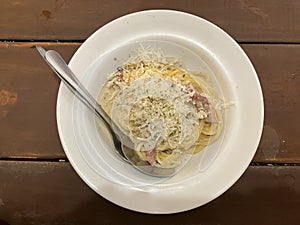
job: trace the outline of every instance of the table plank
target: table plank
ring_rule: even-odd
[[[297,0],[287,0],[283,1],[277,0],[240,0],[236,1],[222,0],[213,1],[207,0],[198,1],[192,0],[165,0],[139,1],[115,0],[113,3],[109,0],[96,1],[92,0],[83,1],[79,0],[70,1],[60,0],[41,1],[35,0],[20,1],[14,0],[5,0],[1,2],[0,13],[0,39],[5,40],[84,40],[94,31],[108,22],[116,18],[129,13],[147,9],[172,9],[184,11],[200,16],[218,25],[230,33],[233,37],[239,41],[264,42],[300,42],[300,2]]]
[[[300,221],[299,209],[300,197],[300,167],[249,167],[240,180],[223,195],[207,205],[187,212],[171,215],[150,215],[133,212],[115,205],[100,197],[87,186],[72,169],[69,163],[0,161],[0,225],[19,225],[50,224],[93,224],[97,221],[103,225],[119,224],[121,220],[123,224],[129,224],[133,225],[142,223],[146,225],[159,224],[171,225],[188,224],[192,225],[209,224],[235,225],[260,224],[285,225],[296,224]]]
[[[300,111],[299,99],[300,93],[300,66],[299,62],[300,54],[300,45],[242,45],[252,61],[257,71],[260,80],[264,95],[265,117],[263,135],[256,155],[254,161],[261,162],[300,162],[300,144],[298,136],[300,129],[299,125],[300,121],[299,115]]]
[[[57,91],[59,82],[35,50],[30,48],[34,43],[0,43],[0,50],[0,73],[0,94],[1,98],[0,105],[0,158],[32,158],[53,159],[66,157],[59,142],[55,118],[55,110]],[[299,118],[300,107],[298,101],[300,81],[299,77],[300,71],[300,65],[298,61],[300,57],[300,45],[260,45],[244,44],[243,47],[249,56],[257,70],[264,91],[266,113],[263,137],[253,162],[280,163],[300,163],[298,133],[300,133]],[[75,50],[79,47],[79,43],[38,43],[49,49],[57,49],[68,60]]]
[[[0,157],[37,158],[65,158],[58,136],[55,113],[57,92],[60,80],[49,69],[49,68],[35,49],[30,49],[35,43],[1,43],[0,46],[0,110]],[[47,48],[55,49],[62,53],[66,60],[69,60],[79,45],[75,43],[63,43],[57,44],[37,43]]]

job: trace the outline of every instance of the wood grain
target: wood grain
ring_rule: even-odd
[[[0,48],[0,93],[1,98],[0,105],[0,158],[32,158],[53,159],[66,157],[62,149],[57,132],[55,112],[56,100],[59,82],[35,50],[30,48],[34,43],[1,43]],[[300,131],[300,121],[298,116],[300,109],[298,97],[300,93],[300,65],[298,61],[300,57],[300,45],[257,45],[247,44],[242,46],[252,61],[258,73],[264,93],[265,107],[265,125],[262,139],[253,162],[280,163],[299,163],[300,159],[298,135]],[[46,48],[58,50],[68,60],[80,44],[75,43],[39,43]]]
[[[129,1],[125,0],[115,0],[113,3],[109,0],[96,1],[92,0],[83,1],[79,0],[68,1],[62,0],[39,1],[35,0],[20,1],[14,0],[5,0],[1,2],[0,13],[0,39],[5,40],[84,40],[93,32],[108,22],[116,18],[129,13],[149,9],[171,9],[185,11],[202,17],[214,23],[222,28],[234,37],[237,41],[266,42],[300,42],[300,2],[297,0],[287,0],[283,1],[277,0],[239,0],[235,1],[223,0],[212,1],[208,0],[154,0],[150,1],[144,0],[140,1],[136,0]]]
[[[52,72],[35,49],[30,48],[37,43],[2,43],[0,46],[0,122],[0,157],[51,158],[56,158],[65,157],[57,133],[55,112],[56,104],[56,99],[59,83],[60,82]],[[62,44],[46,44],[38,43],[46,48],[57,49],[68,61],[79,44],[66,43]],[[14,102],[8,100],[14,96]]]
[[[234,225],[261,224],[284,225],[297,224],[300,220],[299,210],[300,196],[300,167],[250,167],[236,184],[220,197],[206,205],[184,213],[169,215],[148,215],[127,210],[109,202],[91,190],[79,177],[73,170],[68,163],[26,162],[16,162],[0,161],[0,225],[71,224],[100,224],[104,225],[123,224],[133,225],[138,224],[150,225],[154,224],[175,225],[185,224],[192,225],[211,224]]]
[[[300,162],[300,144],[298,136],[300,132],[300,120],[299,116],[300,110],[299,100],[300,92],[300,66],[299,62],[300,54],[300,45],[243,45],[243,47],[255,66],[261,83],[264,95],[265,113],[265,122],[262,139],[254,161],[281,162]]]

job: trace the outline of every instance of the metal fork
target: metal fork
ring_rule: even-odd
[[[52,69],[75,96],[90,109],[95,112],[98,117],[103,120],[111,135],[113,140],[113,143],[117,152],[122,158],[123,160],[128,161],[128,160],[124,153],[122,149],[122,143],[119,139],[124,139],[124,135],[116,133],[117,126],[115,125],[113,131],[111,124],[113,123],[106,113],[91,94],[87,90],[67,65],[61,56],[56,51],[52,50],[47,51],[40,46],[34,46]],[[131,142],[129,147],[133,148],[132,147],[132,141],[126,140],[127,142]]]

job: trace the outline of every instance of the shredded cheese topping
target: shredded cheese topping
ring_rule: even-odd
[[[167,167],[165,168],[175,167],[181,163],[185,153],[197,153],[206,146],[217,139],[222,128],[222,119],[221,110],[217,108],[214,103],[218,97],[208,78],[196,76],[183,69],[182,66],[176,59],[164,56],[160,50],[150,47],[144,48],[142,45],[129,59],[110,76],[103,88],[100,98],[100,103],[106,112],[125,134],[129,136],[135,145],[135,152],[139,159],[148,162],[151,166]]]

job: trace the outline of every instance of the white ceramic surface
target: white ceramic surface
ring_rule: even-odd
[[[261,135],[263,123],[263,98],[261,88],[255,71],[250,61],[244,52],[234,40],[220,28],[201,18],[182,12],[166,10],[152,10],[130,14],[117,19],[102,27],[87,39],[74,55],[69,64],[73,71],[85,84],[94,96],[98,95],[101,86],[108,74],[121,63],[122,59],[126,58],[129,50],[136,47],[139,43],[156,45],[164,50],[167,54],[179,57],[190,70],[203,70],[210,74],[219,92],[225,99],[234,102],[234,105],[227,109],[225,113],[225,126],[220,141],[202,153],[175,176],[170,179],[162,180],[143,175],[124,163],[112,152],[110,140],[104,130],[97,128],[97,122],[92,114],[79,102],[75,98],[64,85],[60,86],[57,103],[57,120],[59,133],[62,144],[67,156],[77,173],[92,189],[105,198],[123,207],[140,212],[153,213],[173,213],[188,210],[203,205],[219,196],[234,184],[247,168],[256,151]],[[200,159],[201,165],[197,166]]]

